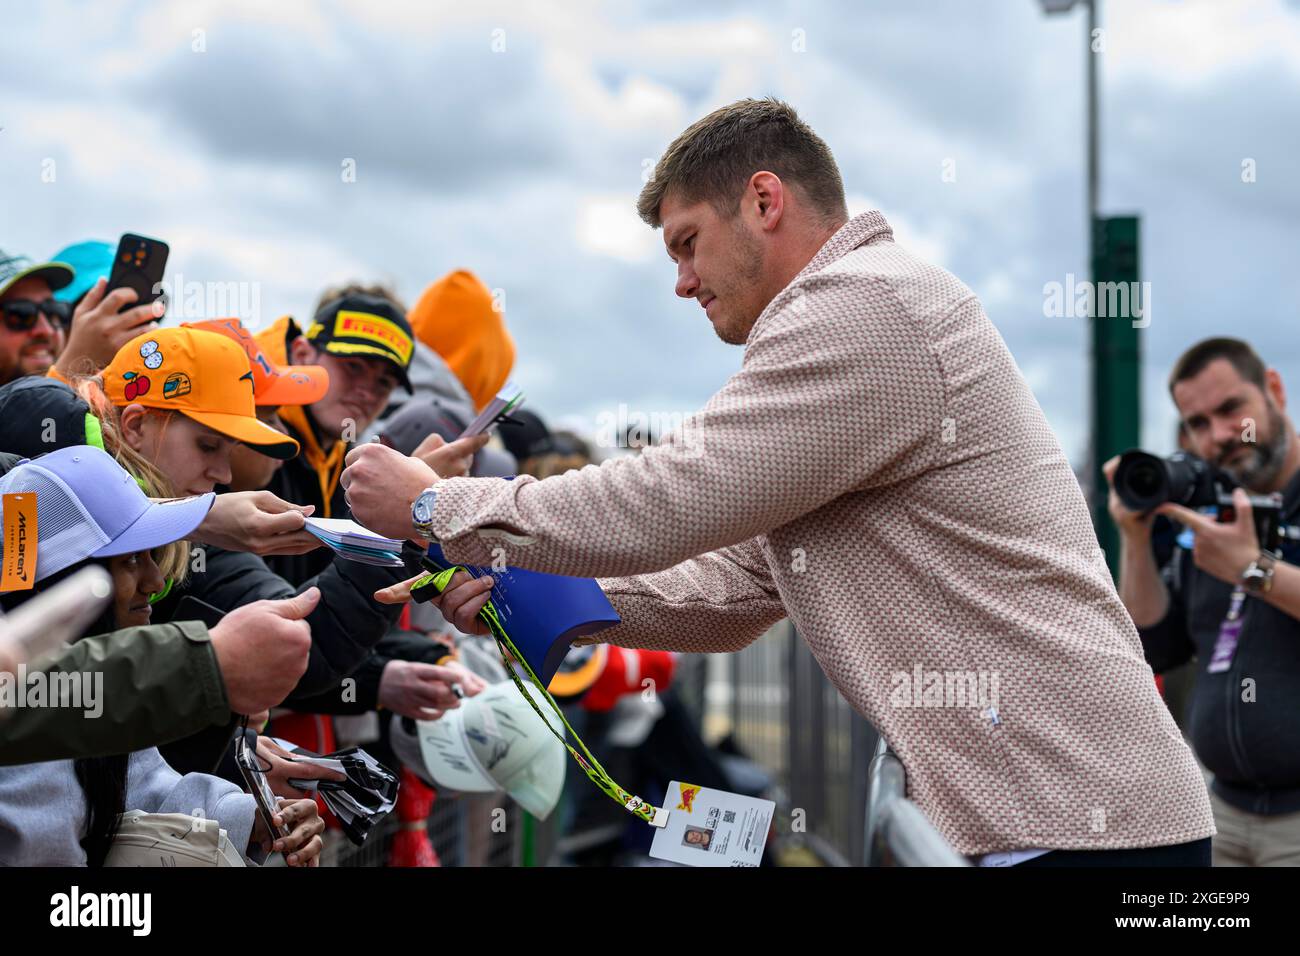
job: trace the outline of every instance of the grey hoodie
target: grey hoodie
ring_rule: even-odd
[[[86,866],[86,856],[80,844],[87,822],[85,794],[75,775],[73,760],[63,760],[0,767],[0,866]],[[253,798],[231,783],[214,776],[193,773],[182,776],[166,763],[156,747],[131,754],[128,767],[126,808],[155,813],[201,814],[227,831],[232,846],[245,853],[254,825],[256,806]]]

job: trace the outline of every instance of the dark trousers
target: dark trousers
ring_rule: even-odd
[[[1160,847],[1089,851],[1071,850],[1056,850],[1016,865],[1016,869],[1038,867],[1211,867],[1211,839],[1207,837],[1196,841]]]

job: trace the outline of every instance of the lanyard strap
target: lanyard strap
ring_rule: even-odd
[[[1244,601],[1247,595],[1243,587],[1238,584],[1234,589],[1231,595],[1229,608],[1227,612],[1225,620],[1230,622],[1235,621],[1239,618]]]
[[[527,660],[518,650],[504,628],[490,599],[479,612],[478,617],[487,625],[501,652],[508,672],[518,688],[547,727],[561,742],[593,783],[607,795],[643,821],[658,826],[663,826],[667,816],[665,812],[622,788],[604,769],[569,723],[558,705],[543,685]],[[519,663],[530,682],[550,704],[566,730],[581,750],[575,748],[546,718],[532,694],[524,687],[516,667],[510,666],[510,658]],[[412,591],[431,584],[441,595],[457,571],[469,571],[464,566],[454,566],[426,575],[412,584]]]

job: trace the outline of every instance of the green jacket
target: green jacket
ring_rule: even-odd
[[[128,753],[163,744],[207,729],[228,725],[232,717],[222,675],[205,626],[197,621],[130,628],[83,639],[65,647],[48,669],[47,673],[89,674],[97,689],[99,716],[90,716],[86,709],[63,706],[0,706],[0,765]],[[0,680],[11,682],[0,703],[12,695],[17,675],[5,675]]]

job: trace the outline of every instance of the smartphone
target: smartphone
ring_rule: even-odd
[[[273,821],[273,816],[279,809],[278,801],[266,779],[265,769],[261,767],[260,760],[256,752],[257,733],[251,729],[246,729],[242,732],[237,732],[235,739],[235,750],[236,762],[249,792],[254,798],[259,813],[269,833],[276,837],[286,837],[291,834],[287,826],[276,827]]]
[[[169,252],[169,245],[159,240],[128,233],[121,236],[110,275],[106,293],[118,288],[129,288],[136,291],[139,298],[119,311],[125,311],[138,305],[152,303],[161,296],[161,284]]]

